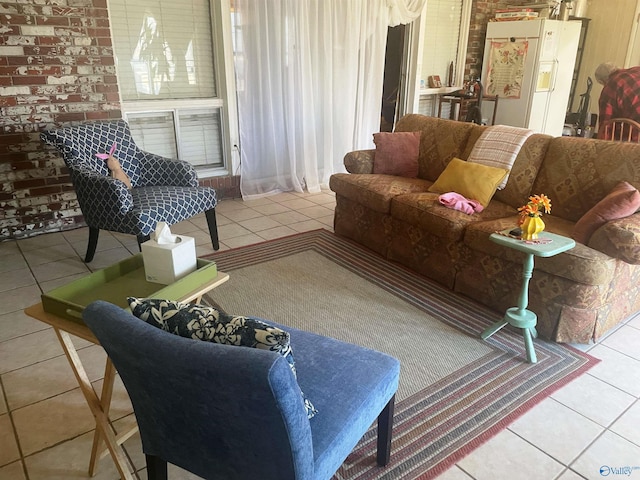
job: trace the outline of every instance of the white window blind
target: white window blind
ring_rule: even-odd
[[[454,63],[454,70],[457,63],[463,0],[429,0],[426,7],[425,30],[425,42],[423,50],[422,69],[420,76],[421,82],[428,86],[428,76],[439,75],[443,86],[447,83],[449,64]]]
[[[216,96],[211,18],[209,0],[182,0],[178,1],[148,0],[110,0],[109,4],[120,89],[123,100],[204,98]]]
[[[174,125],[174,116],[173,112],[152,112],[150,113],[131,113],[127,115],[127,121],[130,127],[133,138],[139,148],[145,151],[168,158],[178,158],[176,139],[176,133]]]
[[[178,118],[180,135],[181,139],[180,144],[181,146],[180,157],[195,166],[206,166],[204,165],[222,166],[223,162],[223,151],[221,141],[221,118],[220,109],[204,110],[178,111]]]
[[[221,140],[221,116],[220,109],[212,108],[210,109],[179,109],[174,111],[154,112],[136,112],[127,114],[127,120],[136,144],[143,150],[169,158],[179,158],[190,163],[196,167],[220,167],[224,166],[223,150]]]

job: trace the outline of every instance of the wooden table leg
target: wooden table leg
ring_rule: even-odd
[[[129,469],[127,458],[118,443],[110,424],[108,416],[103,409],[103,407],[93,388],[86,372],[69,334],[66,332],[54,327],[54,330],[61,344],[88,405],[96,421],[96,428],[100,433],[100,437],[104,438],[105,442],[118,471],[122,479],[127,480],[133,480],[134,478]],[[113,377],[110,382],[112,389],[113,381]],[[96,439],[94,435],[94,444],[96,443]]]
[[[108,418],[113,391],[113,387],[115,376],[115,369],[109,357],[107,355],[104,377],[100,402],[104,413]],[[96,428],[92,448],[89,469],[89,475],[93,477],[96,473],[98,461],[100,459],[98,450],[101,443],[101,438],[100,429]]]

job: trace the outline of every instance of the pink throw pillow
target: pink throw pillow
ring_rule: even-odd
[[[373,135],[373,140],[376,146],[373,168],[373,173],[380,174],[384,174],[415,178],[418,174],[418,163],[420,140],[420,132],[381,132]]]
[[[640,194],[636,188],[626,182],[620,182],[610,193],[582,216],[576,223],[572,234],[572,238],[577,241],[586,245],[594,232],[603,225],[609,221],[626,217],[631,215],[637,211],[640,207]]]

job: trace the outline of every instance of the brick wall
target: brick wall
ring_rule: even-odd
[[[39,139],[39,131],[52,126],[68,123],[121,117],[107,10],[106,0],[70,0],[46,4],[34,0],[29,2],[21,1],[8,1],[0,4],[0,164],[1,201],[0,238],[18,237],[41,232],[72,228],[83,223],[81,213],[63,161],[56,154],[45,150]]]
[[[74,228],[85,224],[64,163],[55,150],[44,147],[39,138],[39,132],[47,128],[86,121],[122,118],[106,0],[59,0],[53,1],[20,0],[0,2],[0,186],[0,240]],[[202,183],[219,189],[219,196],[239,197],[239,183],[237,178],[206,178]]]

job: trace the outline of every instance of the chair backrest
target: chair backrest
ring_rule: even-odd
[[[277,353],[265,350],[224,345],[179,337],[150,325],[112,304],[97,300],[83,311],[83,319],[99,340],[119,373],[130,396],[140,431],[145,454],[154,455],[204,478],[237,479],[313,479],[313,451],[310,425],[300,398],[299,387],[285,359]]]
[[[622,141],[631,142],[636,142],[640,141],[640,123],[630,119],[622,118],[616,118],[603,122],[600,128],[599,138],[606,140]]]
[[[114,120],[88,123],[41,132],[41,140],[47,144],[54,146],[60,151],[67,166],[74,176],[74,170],[82,167],[108,176],[109,172],[105,161],[97,157],[97,153],[108,153],[113,144],[116,143],[116,150],[114,155],[119,161],[123,169],[130,179],[133,186],[137,186],[140,175],[140,168],[139,161],[142,153],[133,140],[128,124],[123,120]]]

